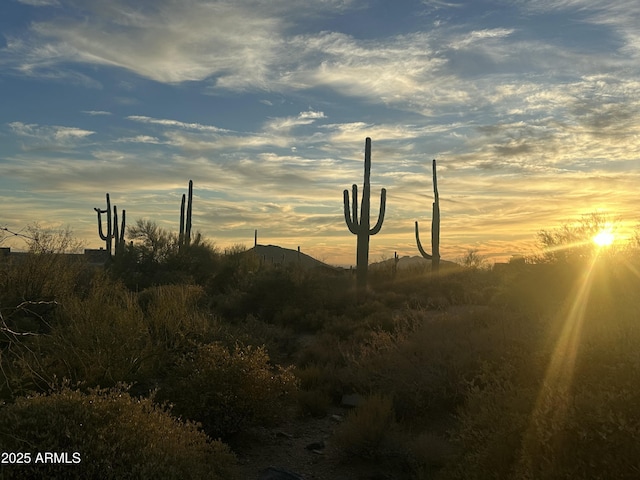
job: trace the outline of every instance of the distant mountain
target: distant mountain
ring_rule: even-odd
[[[266,263],[270,263],[276,265],[299,265],[303,268],[324,268],[332,270],[340,270],[339,268],[328,265],[308,255],[298,251],[273,245],[261,245],[259,244],[248,250],[248,252],[252,252],[261,260]]]
[[[426,269],[430,270],[432,261],[420,256],[404,256],[399,258],[397,266],[397,270]],[[394,257],[383,261],[370,264],[369,268],[373,270],[378,269],[392,269],[395,261]],[[443,269],[459,266],[456,263],[440,259],[440,267]]]

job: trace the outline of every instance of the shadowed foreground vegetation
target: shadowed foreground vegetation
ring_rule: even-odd
[[[233,452],[252,447],[248,430],[275,427],[292,415],[323,417],[341,402],[343,395],[357,393],[362,400],[336,427],[326,451],[334,459],[375,463],[392,478],[437,479],[637,478],[640,474],[640,323],[640,255],[635,247],[596,250],[572,235],[573,247],[487,269],[470,254],[465,267],[441,269],[437,276],[424,271],[371,270],[369,295],[356,304],[354,279],[347,273],[265,265],[240,247],[221,253],[197,236],[188,248],[174,249],[171,236],[150,232],[165,243],[154,245],[140,223],[140,241],[103,270],[49,251],[35,251],[17,263],[5,258],[0,262],[0,397],[0,452],[80,452],[79,464],[2,466],[2,475],[12,479],[41,475],[50,478],[233,478],[239,472]],[[541,235],[542,245],[558,247],[569,243],[560,230]]]

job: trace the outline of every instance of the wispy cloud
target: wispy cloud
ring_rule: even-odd
[[[39,143],[52,144],[56,145],[65,144],[69,144],[87,137],[94,134],[95,132],[75,127],[55,126],[43,126],[35,124],[27,124],[20,122],[12,122],[7,124],[14,134],[20,137],[26,137],[34,140]]]
[[[105,111],[100,111],[91,110],[87,111],[83,111],[81,112],[92,116],[106,116],[111,115],[111,112]]]
[[[265,130],[273,131],[282,133],[287,132],[298,126],[305,125],[309,125],[313,123],[317,120],[326,118],[323,112],[309,110],[311,111],[301,112],[297,117],[274,118],[267,121],[265,125]]]
[[[154,144],[158,144],[158,145],[163,143],[157,138],[152,136],[144,135],[138,135],[134,137],[126,137],[120,138],[116,140],[117,142],[128,143],[133,143]]]
[[[138,122],[159,125],[167,127],[174,127],[182,129],[216,133],[227,132],[229,131],[215,126],[196,123],[182,122],[182,121],[167,119],[159,119],[143,116],[132,115],[127,117],[127,119]]]
[[[20,3],[31,6],[59,6],[60,4],[61,3],[57,0],[16,0]]]

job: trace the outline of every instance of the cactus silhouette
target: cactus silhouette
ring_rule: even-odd
[[[350,211],[348,190],[344,189],[344,215],[346,223],[351,233],[357,235],[357,262],[356,281],[357,289],[360,293],[366,289],[367,281],[369,246],[370,236],[378,233],[381,229],[384,218],[386,202],[386,189],[381,189],[381,199],[379,216],[377,222],[373,228],[370,228],[370,181],[371,159],[371,139],[367,137],[365,141],[365,148],[364,181],[361,206],[360,211],[360,217],[358,217],[357,185],[353,183],[352,190],[352,206]]]
[[[98,226],[98,232],[100,237],[106,244],[106,250],[111,257],[113,240],[115,240],[115,254],[118,255],[124,248],[125,239],[124,238],[126,219],[126,211],[122,210],[122,220],[120,232],[118,230],[118,221],[117,208],[114,204],[113,211],[113,223],[111,216],[111,206],[109,193],[106,193],[107,209],[93,208],[97,212]],[[102,227],[102,214],[107,214],[107,233],[105,234]]]
[[[430,256],[424,249],[419,238],[419,230],[418,221],[415,222],[415,233],[418,250],[425,259],[431,259],[432,263],[432,272],[436,272],[439,270],[440,256],[439,252],[440,228],[440,217],[439,196],[437,186],[436,161],[434,158],[432,165],[433,165],[433,178],[434,200],[432,206],[432,226],[431,231],[432,253]]]
[[[185,194],[182,195],[180,218],[179,244],[179,248],[185,245],[189,246],[191,238],[192,216],[192,207],[193,185],[193,181],[189,179],[188,200],[186,214],[186,226],[185,223]]]

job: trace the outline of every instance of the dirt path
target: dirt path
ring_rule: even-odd
[[[242,442],[244,446],[235,448],[240,464],[241,478],[248,480],[257,480],[262,472],[269,467],[283,468],[299,475],[306,480],[391,480],[403,478],[390,472],[383,472],[379,466],[352,459],[345,459],[331,442],[332,434],[342,418],[346,415],[347,410],[336,407],[324,418],[300,418],[292,411],[288,421],[272,429],[255,429],[245,434]]]

